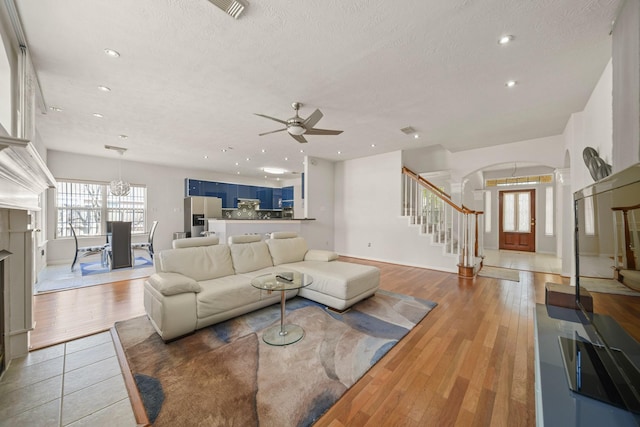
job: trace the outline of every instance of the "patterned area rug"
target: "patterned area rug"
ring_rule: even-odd
[[[111,271],[108,266],[104,265],[99,261],[94,262],[86,263],[80,263],[81,271],[82,276],[86,276],[90,275],[107,273]],[[154,265],[150,259],[142,257],[136,257],[134,261],[134,269],[148,267]]]
[[[580,280],[581,287],[585,287],[588,291],[593,292],[605,293],[622,295],[633,296],[640,296],[640,291],[632,289],[626,286],[614,279],[581,277]]]
[[[200,330],[193,334],[166,344],[158,336],[146,316],[116,323],[115,327],[150,421],[156,426],[198,425],[217,426],[310,426],[337,401],[339,397],[361,377],[437,305],[433,302],[379,290],[374,296],[360,302],[344,313],[337,314],[314,302],[298,297],[287,302],[285,322],[300,325],[305,331],[304,339],[292,345],[281,347],[270,346],[262,341],[262,330],[280,321],[280,308],[278,304]]]
[[[515,270],[503,268],[488,266],[483,266],[481,270],[478,272],[478,276],[487,277],[518,282],[520,281],[519,270]]]

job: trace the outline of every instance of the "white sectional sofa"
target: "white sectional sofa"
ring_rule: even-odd
[[[165,341],[173,339],[205,327],[280,301],[280,292],[268,293],[253,287],[250,283],[255,276],[278,271],[297,271],[310,274],[314,281],[309,287],[286,292],[287,299],[298,295],[338,310],[344,310],[357,302],[374,294],[379,286],[379,270],[375,267],[337,261],[337,254],[331,251],[309,250],[305,240],[294,233],[272,233],[270,240],[262,241],[259,235],[231,236],[228,244],[218,244],[217,238],[210,237],[175,240],[172,249],[161,251],[154,255],[155,273],[146,280],[144,286],[144,303],[146,312],[158,333]]]

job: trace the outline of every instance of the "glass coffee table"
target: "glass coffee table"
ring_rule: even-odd
[[[258,276],[252,279],[251,285],[259,289],[269,291],[281,291],[281,314],[280,325],[273,326],[265,330],[263,334],[263,339],[265,343],[272,345],[281,346],[291,344],[296,342],[303,338],[304,334],[303,328],[297,325],[291,324],[284,324],[286,291],[298,289],[308,286],[314,281],[311,275],[297,272],[277,272]]]

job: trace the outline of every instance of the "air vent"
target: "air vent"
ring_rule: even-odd
[[[123,147],[112,146],[110,145],[105,145],[104,148],[110,150],[118,151],[119,152],[123,152],[127,151],[127,149]]]
[[[245,4],[238,0],[208,0],[213,4],[221,9],[234,18],[237,19],[244,10],[246,6]]]
[[[409,126],[407,127],[399,129],[404,133],[408,135],[415,134],[416,132],[416,131],[413,127]]]

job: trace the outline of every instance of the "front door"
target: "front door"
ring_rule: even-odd
[[[513,191],[499,191],[499,249],[535,252],[535,190],[517,190]]]

